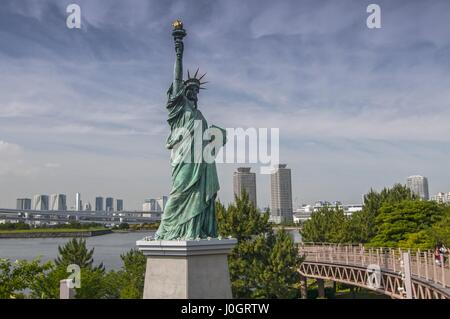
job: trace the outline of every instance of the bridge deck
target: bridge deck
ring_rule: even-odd
[[[402,290],[403,284],[402,274],[404,269],[403,267],[402,254],[406,250],[387,248],[368,248],[361,245],[310,244],[301,244],[298,250],[304,258],[305,265],[320,265],[320,267],[302,267],[305,276],[319,277],[339,281],[353,280],[355,284],[369,286],[365,283],[370,269],[379,269],[383,275],[382,279],[385,285],[391,284],[390,290]],[[427,297],[450,298],[450,267],[448,259],[436,261],[432,251],[418,251],[410,252],[411,275],[415,297]],[[401,292],[391,291],[384,291],[394,297],[402,297]],[[350,270],[354,273],[350,275],[341,273],[345,270]],[[332,268],[334,264],[335,270],[325,269],[325,267]]]

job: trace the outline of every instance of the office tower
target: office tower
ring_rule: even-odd
[[[19,210],[30,210],[31,208],[31,199],[27,198],[18,198],[16,202],[16,208]]]
[[[249,171],[252,169],[249,167],[239,167],[236,172],[233,173],[233,189],[236,196],[240,197],[244,190],[248,195],[250,200],[256,208],[257,203],[256,198],[256,174]]]
[[[155,211],[160,212],[164,212],[164,211],[168,198],[167,196],[162,196],[156,200],[156,207]]]
[[[147,199],[143,204],[143,211],[146,212],[155,212],[156,210],[156,200],[154,199]]]
[[[116,211],[123,211],[123,200],[121,199],[117,199],[116,202]]]
[[[424,200],[429,200],[429,197],[428,182],[427,178],[419,175],[415,175],[407,178],[407,186],[412,192],[414,194],[420,198]]]
[[[287,164],[278,164],[271,176],[271,203],[270,220],[276,223],[293,222],[292,194],[291,175],[291,169],[286,168]]]
[[[82,210],[82,206],[81,195],[80,193],[76,193],[75,209],[76,211],[80,211]]]
[[[49,199],[48,195],[35,195],[33,199],[33,209],[36,210],[49,210]]]
[[[52,194],[50,197],[50,210],[63,211],[67,210],[66,199],[66,195],[64,194]]]
[[[84,207],[84,211],[91,211],[92,209],[91,205],[88,201],[88,203],[85,203]]]
[[[95,199],[95,211],[103,211],[103,197],[99,196],[98,195]]]
[[[106,199],[105,206],[105,210],[108,211],[114,211],[114,207],[113,203],[114,199],[110,197],[107,197]]]

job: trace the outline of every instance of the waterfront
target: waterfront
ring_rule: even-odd
[[[122,264],[120,255],[136,247],[136,241],[154,233],[154,231],[146,232],[115,233],[99,236],[85,238],[88,249],[95,248],[94,255],[94,264],[102,262],[108,270],[113,269],[118,270]],[[58,253],[58,246],[64,245],[71,238],[21,238],[19,239],[0,239],[0,258],[4,258],[12,260],[18,260],[25,259],[30,260],[39,256],[43,262],[55,259]]]
[[[154,231],[146,232],[115,233],[99,236],[85,238],[88,249],[95,248],[94,255],[94,264],[102,262],[108,270],[112,269],[116,270],[120,268],[122,264],[120,255],[136,247],[136,241],[146,236],[152,235]],[[40,257],[42,261],[48,261],[56,258],[58,251],[58,246],[64,245],[71,238],[18,238],[16,239],[0,239],[0,258],[4,258],[12,260],[19,260],[23,259],[32,260],[33,258]],[[298,231],[290,230],[295,242],[299,241],[301,237]]]

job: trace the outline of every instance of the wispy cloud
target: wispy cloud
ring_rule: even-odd
[[[168,151],[164,149],[164,141],[167,134],[165,92],[171,80],[174,50],[170,33],[170,21],[181,16],[188,31],[185,49],[185,68],[199,68],[208,72],[209,88],[200,98],[200,108],[210,122],[225,127],[279,127],[281,136],[281,159],[293,167],[293,188],[299,202],[308,202],[323,198],[359,201],[362,193],[372,186],[386,186],[416,172],[428,175],[432,192],[450,190],[449,173],[442,169],[447,164],[449,155],[450,87],[450,40],[447,34],[450,26],[446,14],[450,8],[449,1],[378,1],[382,9],[382,30],[370,30],[365,27],[367,1],[240,1],[234,0],[160,1],[78,0],[82,10],[82,30],[70,30],[65,27],[65,8],[69,1],[20,1],[4,0],[0,11],[0,139],[18,147],[22,163],[19,170],[34,172],[43,190],[57,186],[94,195],[104,189],[128,200],[131,208],[138,208],[143,197],[168,193],[170,182]],[[38,183],[28,189],[23,187],[27,177],[0,183],[0,198],[9,203],[26,191],[40,192]],[[222,188],[220,196],[225,202],[232,199],[231,173],[235,166],[219,165]],[[262,206],[269,204],[268,177],[259,176],[258,195]],[[45,166],[56,162],[62,166],[58,170],[33,169]],[[0,168],[4,175],[18,169],[10,163]],[[115,189],[105,186],[106,182],[118,185]],[[7,153],[14,154],[13,145]]]

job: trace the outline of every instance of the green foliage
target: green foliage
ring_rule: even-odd
[[[450,204],[445,205],[447,206],[442,206],[443,210],[443,212],[441,220],[434,224],[431,228],[429,235],[433,238],[435,243],[440,243],[446,246],[446,247],[450,247]]]
[[[371,189],[369,193],[364,196],[363,210],[353,214],[350,227],[351,237],[352,241],[355,242],[365,243],[371,240],[376,235],[377,231],[376,219],[383,205],[394,204],[398,203],[404,200],[418,200],[416,196],[412,194],[409,188],[400,184],[396,184],[391,188],[385,188],[379,193]]]
[[[124,230],[125,229],[129,229],[130,227],[131,226],[127,223],[120,223],[120,226],[119,224],[118,229]]]
[[[155,222],[153,223],[133,224],[129,225],[129,229],[133,231],[144,230],[157,230],[160,224],[160,222]]]
[[[255,235],[271,231],[271,225],[269,222],[269,212],[262,213],[256,208],[250,200],[247,193],[244,191],[241,197],[235,196],[235,202],[226,209],[220,202],[216,202],[216,212],[218,223],[218,230],[220,235],[227,236],[231,236],[240,242],[244,240],[249,240]]]
[[[74,238],[69,241],[63,246],[58,246],[59,255],[55,261],[56,266],[66,267],[71,264],[75,264],[82,268],[93,268],[93,258],[94,248],[88,250],[86,246],[86,240]],[[104,267],[102,263],[96,268],[104,272]]]
[[[0,230],[28,230],[31,228],[30,225],[23,222],[14,223],[6,222],[8,223],[0,224]]]
[[[106,276],[105,280],[106,282],[107,298],[119,299],[117,298],[126,299],[141,299],[143,296],[144,282],[146,266],[146,258],[143,253],[136,249],[134,249],[120,256],[123,262],[122,270],[116,271],[110,271]]]
[[[41,277],[43,273],[51,267],[50,263],[41,264],[38,259],[29,262],[25,260],[17,261],[13,263],[6,259],[0,259],[0,299],[17,298],[25,298],[24,292],[22,291],[30,287],[35,283],[37,279]]]
[[[131,250],[121,256],[123,265],[121,270],[105,272],[102,268],[97,267],[93,267],[91,262],[84,263],[80,270],[81,287],[76,289],[76,299],[141,299],[143,294],[146,260],[145,256],[139,250]],[[59,299],[60,281],[68,278],[69,274],[67,271],[66,263],[60,263],[59,265],[53,264],[48,271],[37,276],[34,281],[29,287],[32,291],[31,297],[42,299]]]
[[[313,213],[310,220],[303,223],[301,233],[305,242],[356,243],[366,243],[370,246],[380,246],[428,249],[439,243],[449,246],[450,242],[450,206],[441,205],[434,202],[423,201],[414,196],[408,188],[397,183],[391,188],[386,188],[379,192],[372,190],[364,196],[364,206],[362,211],[353,213],[350,217],[346,217],[342,210],[336,208],[325,207]]]
[[[416,248],[433,248],[433,237],[430,235],[432,226],[441,220],[444,212],[443,206],[433,202],[425,201],[405,200],[395,204],[385,204],[381,207],[380,212],[376,218],[377,233],[369,244],[373,246],[395,247]]]
[[[249,201],[248,195],[244,193],[241,197],[236,197],[235,202],[226,209],[221,203],[217,203],[216,208],[219,232],[223,236],[231,236],[238,239],[238,243],[233,250],[228,260],[234,298],[294,298],[298,296],[298,287],[299,277],[298,268],[300,261],[296,248],[291,237],[284,229],[274,232],[268,220],[268,212],[262,213]]]
[[[53,265],[50,271],[40,276],[35,281],[30,287],[32,291],[31,296],[32,298],[43,299],[59,299],[60,289],[60,281],[68,278],[70,274],[65,266],[61,265],[59,266]],[[105,275],[102,269],[85,267],[80,269],[80,281],[81,287],[77,288],[75,298],[78,299],[100,299],[104,298],[106,294]]]
[[[349,238],[348,236],[349,218],[345,215],[343,210],[336,207],[323,207],[311,214],[311,218],[303,223],[301,233],[304,242],[327,242],[338,243],[347,242]]]

